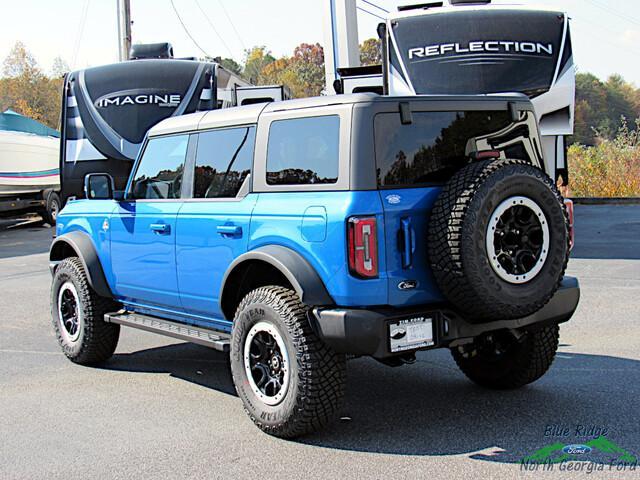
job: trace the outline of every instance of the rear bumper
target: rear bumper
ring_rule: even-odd
[[[389,326],[391,322],[423,316],[432,318],[433,325],[434,343],[430,348],[451,347],[468,342],[473,338],[484,333],[504,329],[536,328],[566,322],[571,318],[577,307],[581,295],[578,280],[572,277],[565,277],[559,289],[549,302],[538,312],[523,318],[511,320],[503,320],[477,324],[469,322],[448,306],[425,306],[407,309],[388,308],[366,309],[342,308],[314,309],[310,318],[315,329],[324,342],[340,353],[372,356],[376,358],[387,358],[407,352],[392,353],[390,349]]]

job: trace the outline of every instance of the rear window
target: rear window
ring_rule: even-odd
[[[378,186],[384,187],[413,186],[424,184],[444,183],[451,175],[465,164],[472,152],[481,150],[500,149],[510,158],[530,159],[525,147],[529,142],[529,129],[527,120],[513,124],[507,111],[473,111],[471,112],[412,112],[412,124],[402,125],[399,113],[382,113],[375,116],[374,124]]]
[[[267,184],[272,185],[325,184],[336,183],[338,179],[339,161],[339,134],[340,120],[338,115],[332,115],[285,120],[273,121],[270,126],[267,154]]]

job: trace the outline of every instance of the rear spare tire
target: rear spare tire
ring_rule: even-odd
[[[568,220],[562,198],[552,180],[539,168],[519,160],[491,160],[470,164],[455,174],[444,188],[433,208],[429,226],[428,251],[430,263],[437,283],[446,298],[470,320],[478,322],[490,320],[519,318],[532,314],[544,306],[558,289],[567,265],[569,250]]]

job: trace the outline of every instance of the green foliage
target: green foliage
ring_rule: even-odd
[[[224,58],[219,61],[223,68],[224,68],[235,74],[240,75],[242,74],[242,66],[234,60],[230,58]]]
[[[580,73],[576,77],[576,101],[574,142],[586,145],[595,145],[599,138],[613,139],[622,124],[622,119],[632,122],[640,116],[640,90],[624,80],[618,75],[611,75],[605,83],[593,75]]]
[[[586,146],[574,143],[569,149],[569,164],[570,172],[569,187],[563,190],[563,195],[578,197],[640,197],[640,117],[630,129],[626,120],[621,120],[621,125],[615,137],[611,140],[606,138],[598,137],[596,146]]]
[[[362,66],[374,65],[381,64],[382,60],[381,55],[381,44],[380,39],[376,38],[369,38],[364,41],[360,46],[360,61]]]
[[[253,84],[258,85],[263,84],[262,79],[262,72],[266,66],[275,61],[275,57],[272,56],[270,51],[267,50],[266,46],[256,46],[245,51],[245,58],[243,74],[246,80]]]

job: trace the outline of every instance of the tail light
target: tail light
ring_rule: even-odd
[[[574,244],[574,206],[573,201],[569,199],[565,199],[564,202],[568,216],[569,222],[569,247],[572,251]]]
[[[351,217],[348,221],[348,246],[349,268],[352,275],[365,279],[378,277],[377,225],[376,217]]]

